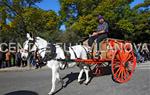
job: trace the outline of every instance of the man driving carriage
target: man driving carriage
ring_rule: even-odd
[[[98,18],[99,25],[98,26],[96,31],[94,32],[93,33],[89,39],[88,42],[89,47],[90,51],[92,50],[92,46],[94,41],[96,40],[97,44],[97,51],[99,51],[99,43],[104,39],[108,37],[108,31],[109,33],[108,28],[108,23],[105,21],[103,16],[99,15]]]

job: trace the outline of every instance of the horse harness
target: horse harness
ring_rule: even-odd
[[[34,45],[35,45],[37,49],[36,50],[34,53],[35,59],[38,60],[38,63],[42,63],[42,62],[46,63],[48,60],[55,59],[56,55],[57,55],[56,52],[56,46],[55,45],[51,43],[49,44],[44,48],[39,49],[37,45],[35,44],[36,40],[32,40],[34,41],[30,40],[28,41],[33,44],[31,44],[32,46],[31,45],[32,49]],[[46,51],[44,58],[42,58],[40,54],[44,51]],[[41,52],[38,51],[42,50],[41,51]]]
[[[65,59],[56,59],[57,54],[56,51],[56,46],[54,44],[50,43],[51,44],[48,44],[46,48],[44,48],[38,49],[37,45],[36,48],[37,46],[37,50],[35,52],[36,55],[35,55],[37,59],[40,63],[45,62],[45,64],[48,60],[52,60],[53,59],[58,61],[62,61],[62,64],[65,64],[64,68],[60,68],[61,70],[65,70],[63,69],[68,68],[68,62],[74,62],[74,60],[71,60],[70,55],[72,55],[68,52],[65,52],[64,50],[65,55]],[[44,52],[44,49],[46,49],[45,57],[42,59],[42,57],[40,55],[39,50],[43,50]],[[75,58],[76,59],[78,59],[78,57],[76,53],[72,47],[69,48],[73,51]],[[33,42],[33,46],[36,45],[35,42],[34,40]],[[83,47],[87,54],[89,52]]]
[[[68,64],[70,64],[67,62],[76,62],[73,60],[71,60],[70,55],[72,55],[68,52],[65,52],[65,59],[58,59],[58,61],[62,61],[63,64],[65,64],[64,68],[60,68],[61,70],[65,70],[63,69],[68,68]],[[69,48],[73,51],[75,58],[76,59],[80,59],[78,58],[76,53],[72,47]],[[88,52],[82,45],[83,49],[87,52],[86,53],[88,57]],[[82,65],[79,64],[76,66],[80,67]]]

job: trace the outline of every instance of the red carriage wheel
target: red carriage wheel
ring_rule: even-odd
[[[117,51],[114,55],[113,60],[112,58],[112,63],[111,70],[112,68],[112,73],[114,80],[120,83],[123,83],[129,81],[131,78],[133,73],[136,66],[136,59],[134,55],[133,51],[129,52],[126,51],[126,52],[122,50],[123,51]]]

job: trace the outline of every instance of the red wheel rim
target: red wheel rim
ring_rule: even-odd
[[[112,60],[112,72],[114,80],[120,83],[124,83],[130,80],[134,71],[134,70],[136,66],[136,59],[133,52],[118,51],[117,51],[114,56]]]

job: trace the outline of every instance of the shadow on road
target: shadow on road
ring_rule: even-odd
[[[54,95],[60,91],[64,88],[67,87],[69,84],[71,84],[72,82],[78,79],[78,75],[80,74],[76,72],[74,73],[72,72],[66,75],[65,77],[62,78],[64,80],[64,79],[68,79],[66,82],[65,85],[64,85],[54,93]],[[88,84],[91,82],[94,77],[106,76],[106,75],[111,75],[112,73],[111,73],[111,67],[101,67],[101,74],[98,76],[93,75],[92,72],[89,72],[89,75],[90,75],[90,80]],[[85,73],[84,72],[82,78],[83,79],[81,83],[83,83],[83,81],[85,81],[85,78],[86,76],[85,76]],[[83,78],[84,78],[84,79]]]
[[[98,76],[93,75],[91,70],[91,72],[89,72],[90,79],[89,84],[91,81],[94,77],[98,77],[102,76],[111,75],[112,74],[111,69],[111,67],[101,67],[101,74]],[[63,80],[66,79],[68,79],[65,85],[64,86],[64,87],[68,87],[66,86],[68,85],[74,81],[78,79],[78,77],[79,73],[74,73],[70,72],[72,73],[68,74],[64,77],[63,76]],[[85,77],[85,73],[83,73],[82,80],[84,78],[85,80],[86,75]],[[85,81],[84,79],[83,81]],[[82,83],[82,82],[81,81],[81,83]]]
[[[79,73],[74,73],[70,72],[72,73],[68,74],[64,77],[63,76],[63,80],[67,78],[68,79],[64,86],[64,87],[68,87],[66,86],[68,85],[74,81],[77,80]]]
[[[16,91],[5,94],[3,95],[40,95],[38,93],[31,91],[21,90],[23,91]]]

